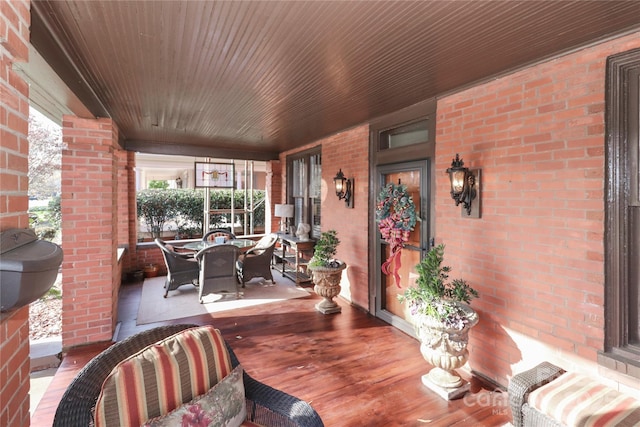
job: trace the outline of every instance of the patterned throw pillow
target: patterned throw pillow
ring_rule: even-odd
[[[105,380],[95,408],[95,427],[139,426],[147,420],[168,413],[197,396],[202,395],[230,373],[232,369],[231,360],[220,332],[211,326],[205,326],[185,330],[149,346],[119,363]]]
[[[173,427],[177,426],[188,427],[218,426],[223,427],[238,427],[242,425],[246,417],[246,408],[242,368],[239,364],[228,376],[223,379],[205,394],[196,398],[167,415],[155,418],[146,422],[142,427]]]

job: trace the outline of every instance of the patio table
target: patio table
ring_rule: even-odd
[[[182,246],[183,248],[195,251],[199,251],[209,246],[213,246],[223,244],[232,244],[238,247],[243,253],[256,245],[257,243],[256,241],[249,239],[232,239],[222,243],[217,243],[214,241],[200,241],[187,243]]]

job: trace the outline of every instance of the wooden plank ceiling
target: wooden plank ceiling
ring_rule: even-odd
[[[294,148],[416,103],[587,44],[636,29],[640,26],[640,1],[591,1],[575,0],[517,1],[422,1],[418,2],[318,1],[219,2],[215,1],[32,1],[32,45],[94,116],[113,118],[122,133],[124,146],[135,151],[262,160],[275,158],[279,152]]]

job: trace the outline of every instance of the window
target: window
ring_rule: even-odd
[[[294,219],[293,223],[296,227],[300,223],[308,223],[311,227],[310,237],[320,237],[321,213],[321,151],[319,147],[287,157],[288,202],[294,205]]]
[[[640,163],[640,83],[640,49],[609,57],[607,65],[606,100],[606,136],[605,260],[605,348],[598,358],[601,364],[625,374],[640,378]]]
[[[427,118],[416,122],[381,132],[379,140],[380,144],[380,150],[391,149],[429,142],[429,122]]]

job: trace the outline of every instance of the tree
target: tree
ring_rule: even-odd
[[[29,188],[28,193],[30,197],[50,197],[60,192],[60,175],[62,150],[64,146],[62,139],[61,127],[52,122],[32,108],[30,109],[28,135],[29,149],[28,168]]]
[[[165,180],[150,180],[148,184],[149,189],[160,189],[165,190],[169,187],[169,183]]]

